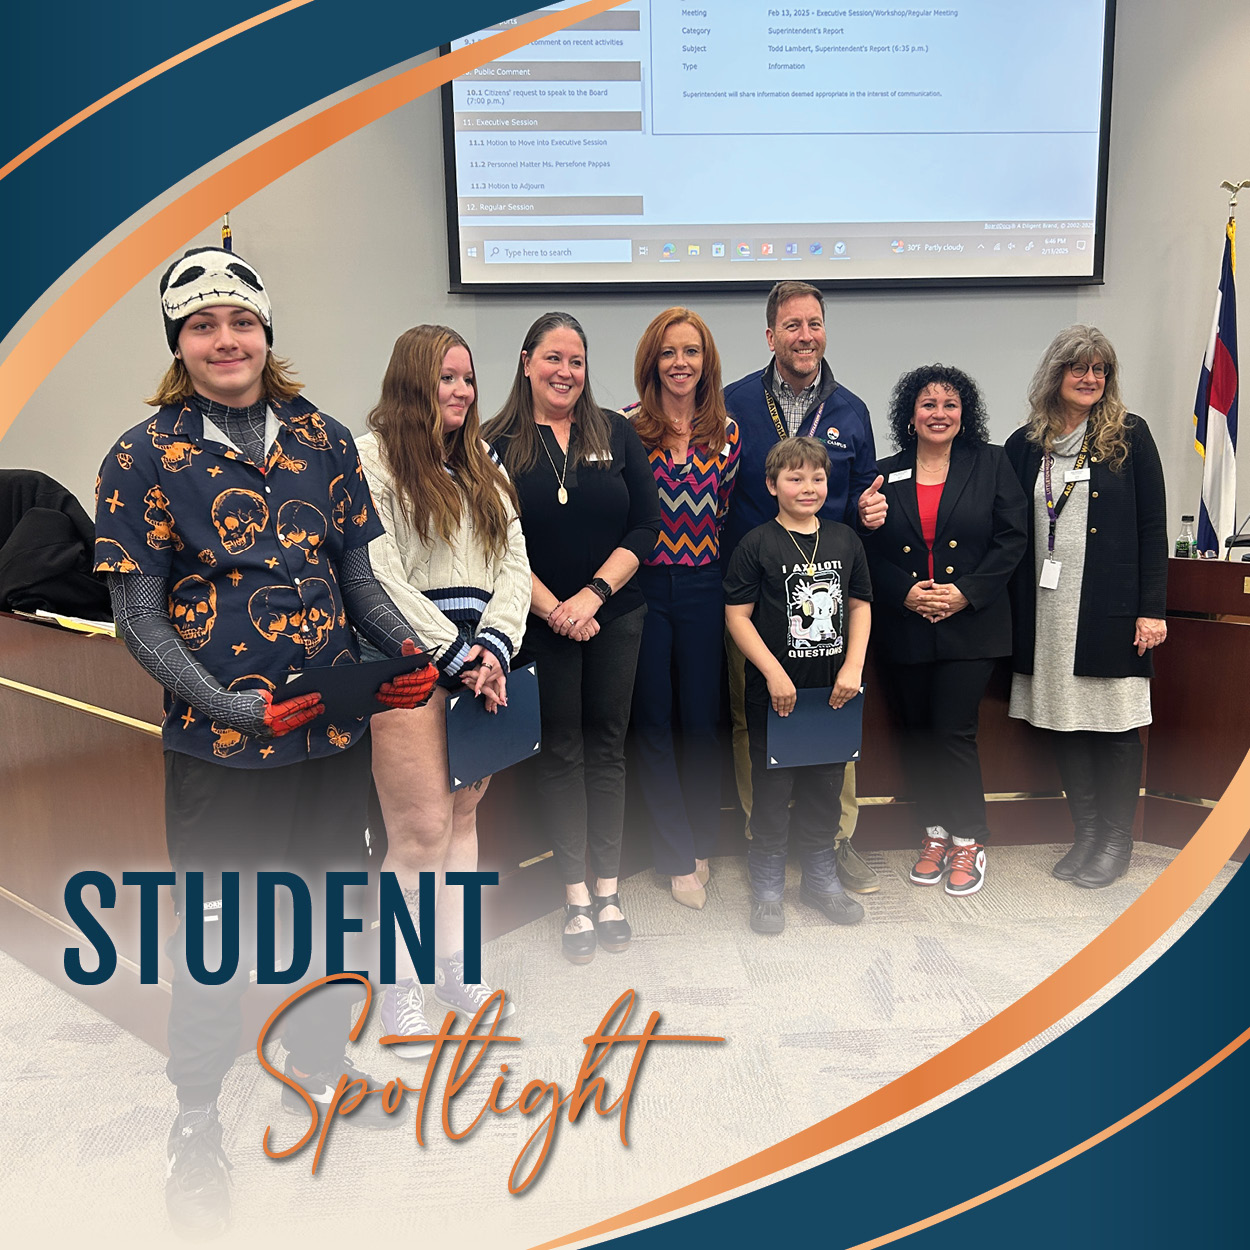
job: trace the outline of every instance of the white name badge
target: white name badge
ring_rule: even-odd
[[[1065,472],[1065,482],[1077,482],[1090,480],[1090,469],[1088,465],[1079,469],[1072,469]]]
[[[909,468],[890,473],[888,477],[888,483],[894,483],[912,478],[913,474],[913,470]]]
[[[604,453],[602,456],[596,453],[592,452],[587,454],[586,458],[587,462],[597,462],[610,463],[613,459],[611,452]]]
[[[1055,589],[1058,585],[1061,567],[1061,562],[1048,558],[1043,561],[1041,575],[1039,581],[1039,587],[1047,589]]]

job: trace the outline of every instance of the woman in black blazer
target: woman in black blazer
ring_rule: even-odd
[[[1054,876],[1086,888],[1107,887],[1127,870],[1142,767],[1139,727],[1150,722],[1151,649],[1164,641],[1167,553],[1164,483],[1160,458],[1145,421],[1128,412],[1119,392],[1117,355],[1106,337],[1094,327],[1079,325],[1061,331],[1044,354],[1029,389],[1029,422],[1009,438],[1005,453],[1033,505],[1029,511],[1029,551],[1011,585],[1015,639],[1010,714],[1049,731],[1075,828],[1074,845],[1052,869]]]
[[[977,384],[960,370],[935,363],[904,374],[893,391],[889,419],[898,454],[878,463],[889,508],[884,526],[863,535],[874,586],[873,644],[886,696],[904,730],[903,761],[914,782],[918,812],[925,828],[921,851],[909,878],[918,885],[935,885],[945,877],[947,894],[961,896],[978,892],[984,881],[988,832],[976,737],[979,704],[996,657],[1011,653],[1011,617],[1006,587],[1026,547],[1027,501],[1001,447],[989,445],[986,416]]]

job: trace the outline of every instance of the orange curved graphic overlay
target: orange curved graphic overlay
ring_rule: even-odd
[[[1235,850],[1247,831],[1246,811],[1250,811],[1250,758],[1248,754],[1216,808],[1164,872],[1101,934],[1031,991],[942,1052],[848,1107],[781,1142],[685,1187],[571,1234],[542,1243],[534,1250],[547,1250],[608,1235],[718,1198],[812,1159],[914,1110],[1008,1055],[1077,1008],[1150,948],[1201,894]]]
[[[334,143],[448,81],[534,41],[617,6],[622,0],[589,0],[570,9],[544,15],[394,76],[328,108],[255,148],[209,176],[133,230],[83,273],[30,327],[0,366],[0,438],[8,430],[18,412],[66,352],[118,299],[210,222]]]
[[[859,1243],[848,1250],[873,1250],[943,1222],[1018,1188],[1068,1162],[1127,1128],[1183,1091],[1231,1055],[1250,1039],[1249,1028],[1210,1058],[1179,1081],[1134,1111],[1068,1150],[1006,1182],[932,1216],[866,1242]]]
[[[314,1],[312,0],[288,0],[286,2],[233,26],[178,53],[128,81],[84,108],[36,141],[0,168],[0,180],[5,177],[19,166],[79,124],[130,92],[200,53],[227,41],[237,35]]]

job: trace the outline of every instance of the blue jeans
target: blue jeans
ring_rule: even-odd
[[[695,858],[706,859],[716,847],[720,813],[720,763],[718,740],[724,607],[719,566],[642,566],[636,579],[647,600],[648,611],[643,630],[633,702],[633,723],[638,774],[651,819],[654,863],[660,873],[674,877],[695,872]],[[680,744],[675,744],[674,719],[680,727]]]

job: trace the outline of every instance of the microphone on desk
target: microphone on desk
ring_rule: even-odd
[[[1250,535],[1239,531],[1224,540],[1224,546],[1229,555],[1225,556],[1226,560],[1231,559],[1231,552],[1235,546],[1250,546]],[[1250,551],[1240,558],[1244,565],[1250,558]],[[1241,529],[1245,529],[1246,521],[1250,521],[1250,515],[1241,523]]]
[[[1242,523],[1233,534],[1225,539],[1223,544],[1226,550],[1236,547],[1250,546],[1250,534],[1242,534],[1250,522],[1250,514],[1247,514]]]

